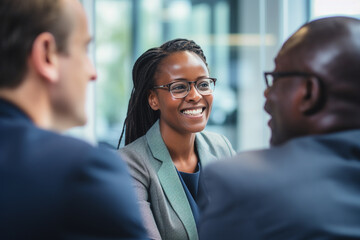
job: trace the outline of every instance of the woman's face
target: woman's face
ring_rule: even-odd
[[[153,110],[160,110],[160,127],[162,131],[175,131],[181,134],[193,133],[202,131],[206,126],[211,110],[213,98],[212,94],[204,96],[198,93],[193,83],[191,87],[190,91],[186,97],[178,99],[173,98],[168,89],[157,89],[151,90],[149,97],[149,103]],[[164,85],[181,80],[191,81],[195,81],[199,79],[209,77],[209,73],[206,65],[200,57],[194,53],[189,51],[181,51],[173,53],[162,60],[155,75],[155,85]]]

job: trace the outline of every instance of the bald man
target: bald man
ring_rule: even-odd
[[[285,42],[275,59],[275,71],[265,73],[267,88],[265,92],[265,110],[270,114],[271,119],[268,124],[272,132],[270,149],[242,153],[231,159],[213,164],[204,169],[202,177],[203,193],[200,200],[201,220],[199,228],[200,239],[208,240],[217,239],[263,239],[285,240],[294,239],[360,239],[360,20],[346,17],[331,17],[313,21],[304,25]]]

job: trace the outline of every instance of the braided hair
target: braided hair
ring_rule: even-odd
[[[119,148],[125,131],[125,145],[129,144],[145,134],[158,119],[159,119],[160,115],[159,111],[154,111],[149,105],[148,100],[149,92],[153,87],[155,82],[154,77],[162,60],[166,57],[173,53],[181,51],[189,51],[198,55],[204,62],[207,66],[206,58],[201,47],[191,40],[183,39],[174,39],[163,44],[159,47],[151,48],[141,55],[136,61],[132,70],[133,86],[130,99],[129,101],[127,114],[119,140],[118,147]]]

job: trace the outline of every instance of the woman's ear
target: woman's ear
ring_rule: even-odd
[[[306,82],[304,94],[303,98],[301,102],[300,109],[305,115],[309,115],[314,113],[318,111],[321,107],[323,103],[322,94],[322,90],[320,81],[317,77],[311,76],[306,79]]]
[[[158,96],[157,95],[155,91],[153,90],[149,90],[148,102],[151,108],[155,111],[159,110]]]

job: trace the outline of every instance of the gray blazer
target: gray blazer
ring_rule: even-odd
[[[144,136],[119,150],[122,157],[129,165],[131,174],[134,179],[135,188],[138,195],[141,212],[150,238],[155,239],[184,240],[198,240],[198,235],[196,225],[189,202],[169,153],[160,133],[159,121],[157,121]],[[223,136],[218,134],[206,132],[196,133],[195,144],[199,158],[202,167],[208,163],[220,157],[231,156],[235,154],[234,150],[228,140]]]

